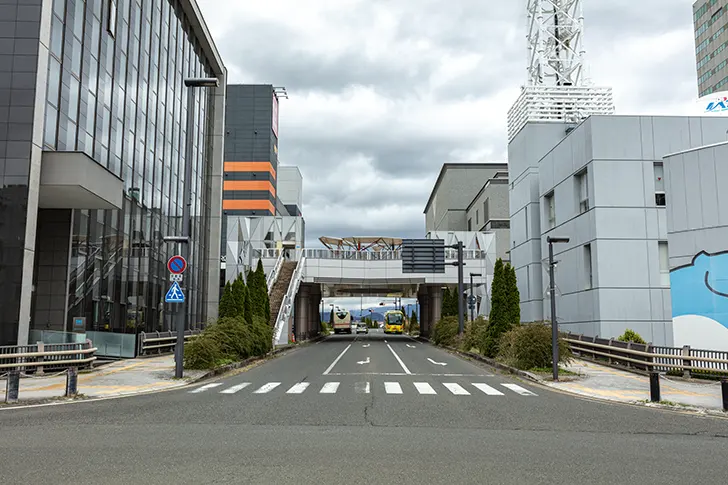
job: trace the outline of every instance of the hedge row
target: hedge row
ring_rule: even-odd
[[[200,336],[185,344],[184,361],[184,367],[188,369],[211,369],[234,362],[244,360],[251,357],[264,355],[272,349],[273,330],[268,322],[259,317],[255,316],[250,324],[240,317],[228,317],[219,319],[216,323],[207,327]]]

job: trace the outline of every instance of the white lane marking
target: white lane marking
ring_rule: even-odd
[[[436,392],[429,383],[423,382],[414,382],[414,385],[420,394],[427,394],[432,395],[436,394]]]
[[[386,345],[395,357],[406,374],[410,375],[411,373],[409,370],[389,344]]]
[[[503,393],[492,387],[486,384],[482,383],[473,383],[472,385],[483,392],[488,395],[504,395]]]
[[[299,394],[303,393],[310,384],[309,382],[300,382],[291,387],[287,392],[289,394]]]
[[[339,387],[340,383],[338,382],[326,382],[320,391],[320,393],[325,394],[335,394],[337,391]]]
[[[370,393],[370,383],[368,382],[358,382],[356,383],[355,384],[355,392],[358,393],[363,393],[367,394]]]
[[[327,375],[334,367],[341,358],[351,346],[351,344],[349,344],[339,355],[328,368],[324,371],[323,375]]]
[[[367,348],[371,345],[369,344],[363,344],[362,346],[363,348]]]
[[[279,382],[271,382],[264,385],[252,393],[260,394],[269,392],[277,387],[282,383]]]
[[[399,383],[397,382],[385,382],[385,390],[387,394],[402,394],[402,389]]]
[[[405,345],[409,348],[416,348],[416,346],[414,345],[407,344]]]
[[[207,384],[200,387],[196,389],[189,391],[189,393],[200,393],[205,391],[222,385],[222,383],[210,383],[212,384]]]
[[[470,393],[465,389],[463,387],[456,383],[443,383],[443,384],[452,394],[457,395],[470,395]]]
[[[235,385],[221,391],[220,392],[220,393],[225,394],[233,394],[243,389],[251,384],[252,383],[246,382],[236,385]]]
[[[368,356],[365,361],[359,361],[356,363],[360,365],[365,364],[369,364],[370,362],[370,357]]]
[[[427,358],[427,360],[431,362],[433,364],[438,365],[445,366],[448,364],[446,363],[442,362],[437,362],[430,358]]]
[[[415,373],[407,374],[403,372],[380,373],[378,372],[353,372],[349,373],[329,373],[328,376],[346,376],[369,375],[392,376],[408,376],[406,375],[417,376],[442,377],[476,377],[480,378],[487,377],[495,377],[491,374],[465,374],[443,373]]]
[[[537,394],[533,393],[533,392],[522,387],[516,384],[500,384],[503,386],[521,395],[526,396],[537,396]]]

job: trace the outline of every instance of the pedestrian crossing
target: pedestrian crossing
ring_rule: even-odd
[[[403,386],[401,382],[391,381],[383,382],[384,393],[388,395],[400,395],[414,393],[420,395],[436,395],[441,394],[457,396],[483,395],[490,396],[504,396],[511,393],[521,396],[527,397],[538,396],[532,391],[515,383],[501,383],[496,387],[480,382],[465,384],[453,382],[444,382],[437,384],[425,382],[415,382]],[[283,386],[281,382],[270,382],[255,386],[249,382],[245,382],[223,388],[223,383],[212,383],[204,385],[189,391],[189,393],[196,394],[214,390],[220,394],[236,394],[245,389],[254,389],[251,394],[271,394],[286,388],[284,394],[295,395],[301,395],[308,391],[320,394],[336,394],[347,386],[342,387],[341,382],[333,381],[314,386],[311,382],[298,382],[289,387]],[[372,383],[368,381],[354,383],[354,392],[358,394],[372,394]]]

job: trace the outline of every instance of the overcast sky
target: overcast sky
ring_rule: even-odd
[[[298,165],[304,176],[304,209],[308,247],[319,247],[318,236],[382,235],[412,237],[424,237],[424,208],[442,163],[506,161],[506,112],[517,96],[526,76],[526,39],[525,0],[276,0],[198,0],[229,72],[229,83],[266,83],[286,87],[291,98],[280,103],[279,159],[283,165]],[[585,0],[585,41],[590,77],[596,85],[613,86],[617,114],[685,114],[694,109],[697,94],[691,0]]]

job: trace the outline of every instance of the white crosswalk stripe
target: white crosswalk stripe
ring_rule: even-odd
[[[443,384],[452,394],[457,395],[470,395],[470,393],[465,389],[463,387],[456,383],[443,383]]]
[[[488,395],[496,396],[500,395],[500,396],[504,395],[503,393],[492,387],[484,383],[473,383],[472,385],[483,392]]]
[[[335,394],[339,388],[340,384],[339,382],[326,382],[319,392],[322,394]]]
[[[299,394],[303,393],[310,384],[309,382],[302,382],[296,384],[290,388],[287,392],[289,394]]]
[[[387,394],[402,394],[402,389],[399,383],[397,382],[385,382],[385,390]]]
[[[246,382],[236,385],[235,385],[221,391],[219,392],[222,394],[233,394],[249,386],[252,383]]]
[[[209,389],[217,387],[222,385],[222,383],[210,383],[212,384],[207,384],[200,387],[196,389],[189,391],[191,393],[200,393],[208,390]]]
[[[512,384],[504,383],[503,386],[521,395],[526,396],[537,396],[537,394],[533,393],[533,392],[522,387],[516,384]]]
[[[437,386],[441,385],[455,396],[470,396],[471,392],[466,387],[470,385],[487,396],[505,396],[504,392],[486,383],[463,383],[447,382],[441,383],[413,382],[414,388],[419,395],[438,395]],[[389,395],[400,395],[414,392],[406,381],[403,389],[403,383],[395,381],[390,381],[375,383],[374,390],[370,381],[354,382],[354,391],[358,394],[367,394],[380,392],[383,383],[384,392]],[[324,382],[318,392],[320,394],[336,394],[340,392],[351,392],[351,383],[342,387],[340,382]],[[537,394],[519,385],[511,383],[498,383],[499,385],[520,396],[538,396]],[[311,386],[311,382],[299,382],[291,385],[285,393],[287,395],[303,395]],[[218,390],[220,394],[236,394],[254,384],[249,382],[244,382]],[[254,394],[268,394],[283,384],[279,382],[269,382],[263,384],[251,393]],[[224,385],[220,382],[203,385],[187,392],[191,393],[201,393]]]
[[[423,382],[414,382],[415,387],[419,393],[420,394],[434,395],[437,394],[435,390],[429,383]]]
[[[278,382],[272,382],[264,385],[255,391],[254,390],[254,394],[260,394],[267,393],[279,386],[282,383]]]

